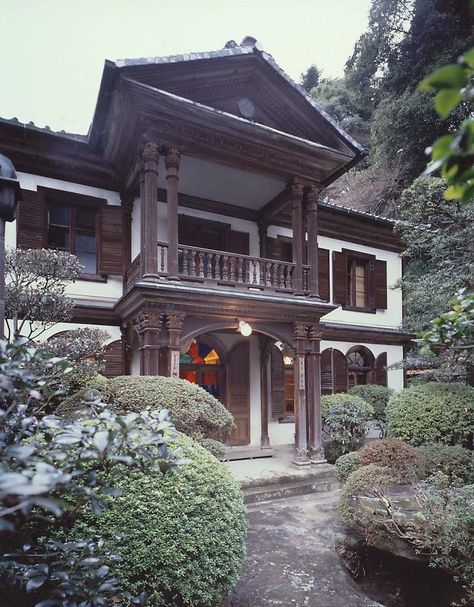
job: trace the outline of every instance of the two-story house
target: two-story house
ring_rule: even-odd
[[[398,330],[402,317],[401,292],[390,288],[401,275],[401,244],[390,220],[332,205],[320,199],[320,191],[363,158],[364,150],[315,104],[249,36],[239,45],[232,41],[217,52],[106,62],[93,121],[87,136],[57,132],[12,120],[0,120],[0,151],[13,159],[23,192],[16,223],[7,226],[7,246],[56,248],[76,254],[85,272],[69,291],[76,304],[73,322],[55,327],[55,332],[78,326],[100,326],[109,332],[106,374],[165,374],[198,383],[221,400],[234,416],[236,427],[229,444],[263,446],[295,443],[295,462],[322,461],[320,395],[345,390],[358,383],[378,383],[401,389],[404,373],[386,367],[402,359],[407,336]]]

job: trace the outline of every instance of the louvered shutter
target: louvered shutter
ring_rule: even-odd
[[[266,240],[266,254],[267,258],[277,260],[281,260],[281,245],[280,247],[281,242],[276,238],[268,237],[267,235]]]
[[[125,374],[125,350],[123,340],[117,340],[107,345],[105,355],[105,366],[104,375],[109,378],[121,376]]]
[[[279,349],[273,346],[271,353],[271,375],[272,397],[272,418],[277,419],[285,415],[285,404],[284,381],[284,364],[282,355]]]
[[[346,305],[347,303],[347,257],[345,253],[333,252],[333,300],[335,304]]]
[[[333,357],[333,373],[334,391],[335,393],[342,392],[347,392],[348,388],[348,379],[347,362],[346,357],[343,353],[336,349],[333,349],[332,353]]]
[[[332,361],[332,349],[328,348],[323,351],[321,355],[321,390],[322,394],[333,394],[333,384]]]
[[[379,260],[375,260],[374,271],[374,303],[375,309],[387,309],[387,265],[385,261]]]
[[[318,263],[319,261],[318,270],[319,294],[322,299],[329,302],[330,297],[329,274],[329,250],[326,249],[318,248]]]
[[[99,270],[100,274],[123,275],[123,253],[124,247],[122,225],[122,211],[121,207],[115,206],[105,206],[100,211],[100,247]]]
[[[229,230],[226,235],[226,250],[232,253],[244,255],[249,255],[249,234],[245,232],[241,232],[233,230]]]
[[[17,212],[17,247],[24,249],[35,249],[47,247],[47,210],[45,201],[43,197],[39,192],[26,190],[22,190],[21,194],[22,198],[18,205]]]
[[[385,352],[380,354],[377,358],[375,362],[375,383],[379,385],[387,386],[387,353]]]

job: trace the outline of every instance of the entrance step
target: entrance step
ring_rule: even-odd
[[[273,457],[274,453],[272,449],[264,449],[256,447],[254,448],[247,448],[234,447],[228,449],[223,459],[225,461],[232,461],[250,459],[270,458]]]
[[[266,479],[260,479],[252,481],[244,481],[240,483],[244,494],[244,503],[251,504],[295,496],[327,492],[338,488],[338,484],[335,473],[334,466],[322,464],[315,468],[314,464],[309,472],[303,475],[299,474],[286,474],[276,478]]]

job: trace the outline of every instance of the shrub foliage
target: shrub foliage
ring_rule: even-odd
[[[444,383],[440,382],[412,386],[391,397],[387,409],[387,418],[389,434],[415,445],[421,445],[426,443],[439,442],[447,444],[460,444],[467,447],[472,446],[472,439],[474,431],[474,388],[460,383]]]
[[[245,522],[243,501],[239,487],[226,468],[204,449],[182,434],[173,444],[180,447],[189,461],[177,474],[163,476],[125,469],[112,475],[111,483],[122,490],[122,496],[114,500],[97,518],[85,509],[71,532],[73,537],[81,537],[97,532],[104,538],[107,548],[124,559],[113,567],[121,589],[134,593],[144,588],[150,598],[150,605],[164,605],[171,606],[194,605],[214,607],[229,593],[237,578],[243,559]],[[123,533],[127,534],[122,538],[116,537]]]
[[[353,472],[361,467],[358,451],[354,451],[343,455],[338,458],[335,463],[336,469],[336,475],[339,482],[344,483],[352,472]]]
[[[359,452],[360,463],[365,466],[371,464],[382,466],[389,468],[397,482],[403,484],[408,484],[419,478],[422,473],[422,457],[414,447],[402,441],[392,438],[386,438],[384,439],[372,441],[364,445]]]
[[[440,473],[446,476],[451,483],[458,484],[474,484],[474,451],[458,446],[445,445],[440,443],[435,443],[417,447],[422,458],[425,476],[434,476]]]
[[[386,408],[390,397],[394,394],[394,390],[385,386],[373,384],[368,384],[366,385],[357,385],[349,390],[349,394],[353,394],[362,398],[373,407],[373,418],[376,422],[380,430],[382,437],[385,433],[386,413]]]

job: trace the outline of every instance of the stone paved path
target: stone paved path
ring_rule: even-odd
[[[326,493],[292,497],[248,506],[247,558],[242,573],[231,600],[231,607],[265,607],[270,606],[299,607],[371,607],[380,605],[360,592],[346,571],[334,548],[335,539],[340,523],[337,507],[338,490]]]

